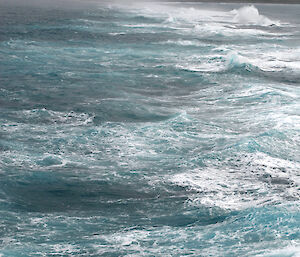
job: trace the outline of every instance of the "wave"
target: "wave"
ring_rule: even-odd
[[[225,58],[224,67],[214,72],[229,72],[241,74],[257,76],[262,77],[276,81],[296,84],[299,83],[300,75],[300,69],[299,62],[293,61],[293,55],[290,59],[287,55],[285,55],[286,59],[281,59],[279,56],[266,54],[262,54],[261,57],[262,58],[256,57],[249,58],[248,56],[241,55],[235,52],[233,52],[228,54]]]
[[[201,38],[210,37],[214,37],[218,36],[225,37],[230,37],[235,38],[232,40],[236,40],[241,38],[242,37],[246,39],[252,38],[257,39],[259,36],[259,38],[272,37],[277,37],[290,36],[287,34],[281,34],[263,30],[263,29],[252,28],[246,27],[248,28],[242,28],[237,25],[229,24],[223,25],[225,24],[217,23],[205,23],[203,24],[197,24],[194,26],[193,33],[197,33],[197,35],[203,37]]]
[[[213,10],[206,8],[204,10],[202,5],[200,8],[188,7],[179,7],[168,5],[161,4],[155,3],[157,4],[147,4],[147,6],[136,4],[133,6],[128,7],[123,6],[122,8],[130,9],[130,11],[134,13],[139,17],[162,19],[163,23],[191,24],[195,24],[204,22],[231,23],[237,23],[251,25],[270,26],[274,25],[278,26],[282,24],[279,21],[271,19],[265,16],[260,14],[258,10],[254,5],[244,6],[238,9],[234,9],[230,11],[224,10]]]
[[[254,71],[259,69],[257,66],[253,65],[249,59],[248,58],[238,54],[237,52],[231,51],[224,55],[211,55],[207,56],[197,64],[190,64],[186,65],[178,64],[177,67],[186,70],[196,72],[210,72],[214,73],[233,71]]]
[[[238,54],[234,52],[232,52],[228,54],[225,59],[225,70],[231,70],[237,68],[243,68],[249,71],[257,69],[258,67],[252,64],[250,60],[248,58]]]
[[[251,24],[265,26],[279,25],[280,24],[278,21],[274,21],[260,14],[259,13],[258,9],[254,6],[252,5],[250,6],[245,6],[237,10],[230,11],[232,12],[230,13],[235,15],[234,16],[233,21],[238,23],[245,24]]]
[[[242,74],[249,76],[253,75],[284,82],[294,83],[298,83],[300,75],[300,62],[298,50],[293,50],[285,48],[267,49],[263,46],[256,46],[256,48],[261,48],[262,53],[253,55],[252,49],[244,49],[244,48],[233,50],[225,47],[220,47],[213,49],[212,53],[208,55],[198,55],[187,61],[175,64],[175,68],[195,72],[220,73],[226,73],[226,72]]]

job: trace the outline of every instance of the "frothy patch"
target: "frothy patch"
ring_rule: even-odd
[[[188,40],[183,39],[179,40],[170,40],[159,43],[162,44],[175,45],[180,46],[190,46],[201,47],[206,46],[205,44],[200,42],[201,41],[192,40]]]
[[[112,32],[107,34],[110,34],[108,35],[115,36],[124,35],[127,33],[123,32]]]
[[[258,255],[258,256],[267,257],[300,257],[300,247],[298,246],[290,246],[283,249],[278,249],[262,255]]]
[[[242,156],[224,161],[223,168],[219,167],[220,163],[218,163],[218,168],[210,164],[207,168],[177,174],[170,178],[170,182],[193,191],[199,192],[195,195],[191,195],[189,204],[194,205],[204,205],[210,207],[219,207],[223,209],[236,210],[279,202],[283,200],[294,200],[299,199],[299,179],[297,175],[297,171],[300,167],[298,163],[271,157],[265,154],[257,153],[257,154]]]
[[[71,244],[55,244],[57,245],[53,245],[52,248],[53,250],[49,253],[52,255],[72,255],[80,252],[80,250],[78,246],[75,246]]]
[[[38,109],[26,110],[18,113],[18,117],[20,114],[22,119],[32,123],[33,119],[35,124],[37,122],[46,123],[64,124],[77,125],[85,125],[93,122],[94,117],[86,113],[77,113],[73,111],[67,112],[62,112],[54,111],[43,108],[44,109]]]

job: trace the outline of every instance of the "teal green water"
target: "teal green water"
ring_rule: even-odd
[[[264,5],[184,3],[108,4],[73,5],[69,2],[63,5],[48,4],[22,6],[2,3],[0,12],[0,256],[262,256],[299,256],[300,230],[299,198],[300,138],[300,5]]]

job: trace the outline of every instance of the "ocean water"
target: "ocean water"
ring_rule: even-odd
[[[0,256],[274,256],[300,256],[300,204],[300,5],[286,5],[194,3],[95,3],[74,5],[72,1],[57,3],[11,4],[2,0],[0,13]]]

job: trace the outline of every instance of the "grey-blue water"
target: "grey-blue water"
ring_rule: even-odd
[[[300,5],[265,5],[180,3],[140,4],[97,4],[72,6],[70,1],[62,5],[21,5],[1,4],[0,17],[0,256],[236,256],[300,256],[299,172],[300,168]]]

